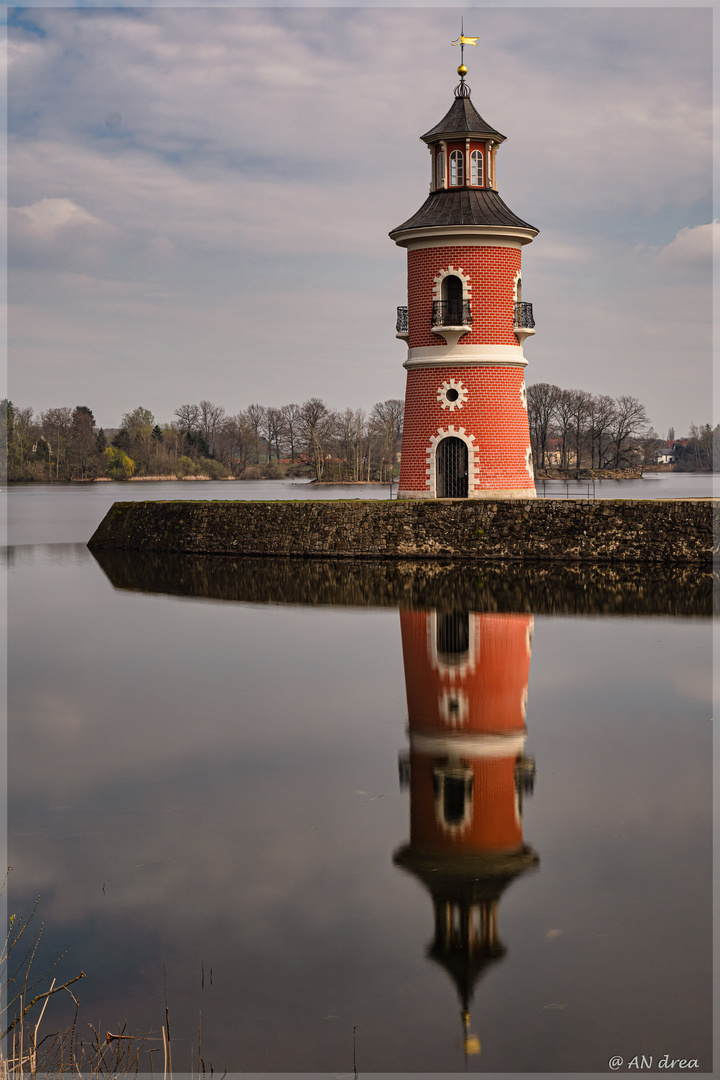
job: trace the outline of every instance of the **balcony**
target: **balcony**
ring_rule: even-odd
[[[444,327],[457,329],[467,327],[468,331],[472,325],[472,319],[470,301],[466,300],[451,300],[447,301],[433,301],[432,327]]]
[[[526,337],[530,336],[535,334],[535,324],[532,304],[527,302],[516,302],[514,305],[514,333],[521,345]]]
[[[516,302],[514,306],[514,327],[524,329],[534,329],[535,325],[533,314],[533,308],[531,303],[523,302]]]
[[[398,306],[397,309],[396,332],[396,337],[403,340],[407,340],[409,335],[408,312],[408,306]]]
[[[443,337],[451,347],[455,345],[459,339],[471,330],[472,320],[470,301],[461,299],[454,299],[442,301],[433,301],[431,328],[432,332]]]

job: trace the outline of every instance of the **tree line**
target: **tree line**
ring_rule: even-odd
[[[120,428],[106,433],[96,425],[92,410],[86,405],[52,408],[39,413],[6,400],[0,403],[0,446],[5,461],[0,462],[9,480],[59,481],[160,476],[227,478],[279,478],[286,475],[306,476],[321,481],[390,481],[399,460],[403,420],[403,402],[397,398],[378,403],[367,413],[359,409],[334,410],[316,396],[302,403],[276,407],[253,404],[233,415],[207,399],[175,408],[173,423],[158,425],[151,411],[141,406],[122,416]],[[616,398],[540,383],[527,386],[527,401],[533,457],[536,469],[622,468],[654,464],[663,442],[652,429],[644,404],[628,394]],[[675,440],[673,430],[668,431],[677,470],[708,471],[720,466],[720,426],[692,425],[687,439]]]
[[[404,404],[399,398],[377,403],[368,414],[363,410],[334,411],[318,397],[303,402],[276,407],[253,404],[231,416],[223,407],[207,400],[176,407],[172,423],[159,425],[150,410],[141,406],[122,416],[120,429],[107,433],[96,425],[92,410],[86,405],[52,408],[36,414],[31,407],[20,408],[8,399],[0,403],[0,443],[9,480],[59,481],[160,476],[227,478],[279,478],[286,475],[304,475],[319,481],[390,481],[399,456]]]
[[[564,389],[549,383],[537,383],[527,387],[527,402],[533,457],[536,470],[556,466],[564,470],[587,468],[618,469],[653,465],[664,442],[653,429],[644,406],[636,397],[625,395],[614,398],[607,395],[594,395],[586,391]],[[692,423],[688,438],[677,442],[674,447],[675,469],[689,471],[712,471],[714,461],[720,466],[720,424],[714,429],[708,424],[699,426]],[[670,428],[667,441],[674,443],[674,431]]]

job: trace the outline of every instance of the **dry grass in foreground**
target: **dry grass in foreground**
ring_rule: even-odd
[[[32,1080],[36,1077],[51,1078],[69,1074],[81,1078],[107,1078],[140,1073],[173,1078],[173,1071],[167,986],[165,992],[165,1021],[160,1030],[145,1034],[129,1031],[126,1024],[116,1033],[108,1032],[103,1036],[92,1023],[86,1025],[90,1030],[88,1035],[82,1035],[78,1022],[80,1007],[78,998],[72,987],[86,976],[82,972],[60,984],[53,974],[63,956],[37,977],[33,967],[43,931],[42,923],[37,929],[35,921],[39,900],[27,920],[10,916],[8,932],[0,953],[0,983],[5,991],[0,1017],[2,1021],[0,1048],[0,1080]],[[52,1026],[46,1016],[47,1005],[56,994],[68,994],[74,1004],[74,1016],[70,1027],[47,1031]],[[210,1078],[215,1074],[212,1064],[206,1064],[202,1056],[202,1017],[199,1018],[197,1057],[191,1047],[191,1077]],[[7,874],[0,895],[4,895]]]

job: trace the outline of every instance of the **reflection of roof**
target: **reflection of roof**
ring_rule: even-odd
[[[418,878],[430,890],[434,903],[457,905],[466,910],[477,905],[495,905],[514,879],[538,865],[539,859],[533,849],[525,845],[512,852],[456,853],[421,851],[408,843],[396,851],[392,861]],[[467,1010],[477,981],[486,969],[505,955],[506,948],[496,939],[470,951],[456,946],[449,948],[440,947],[435,940],[428,950],[428,956],[444,968],[453,980],[464,1009]]]
[[[491,189],[469,188],[439,190],[431,193],[422,206],[411,218],[391,231],[390,236],[402,230],[418,228],[455,225],[476,225],[518,227],[538,233],[537,229],[514,214],[501,199],[497,191]]]
[[[422,850],[407,844],[397,850],[392,861],[421,880],[434,896],[441,895],[449,902],[475,904],[497,900],[514,879],[539,864],[539,857],[528,844],[509,852],[462,853]]]
[[[430,142],[442,137],[448,137],[456,134],[463,137],[470,135],[491,137],[497,141],[504,141],[505,137],[494,129],[480,116],[468,96],[456,96],[452,106],[443,119],[433,128],[421,137],[424,141]]]
[[[507,949],[499,941],[482,951],[469,954],[458,947],[450,951],[443,951],[434,943],[428,950],[427,955],[447,971],[453,982],[464,1010],[468,1010],[478,981],[487,969],[505,956]]]

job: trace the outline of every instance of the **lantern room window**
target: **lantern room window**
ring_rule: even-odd
[[[472,186],[483,186],[484,181],[483,174],[483,155],[481,151],[476,150],[471,153],[471,173],[470,182]]]
[[[450,187],[462,186],[464,182],[464,156],[461,151],[457,150],[451,153],[450,158]]]
[[[436,158],[436,187],[439,189],[444,188],[445,184],[445,153],[441,149]]]

